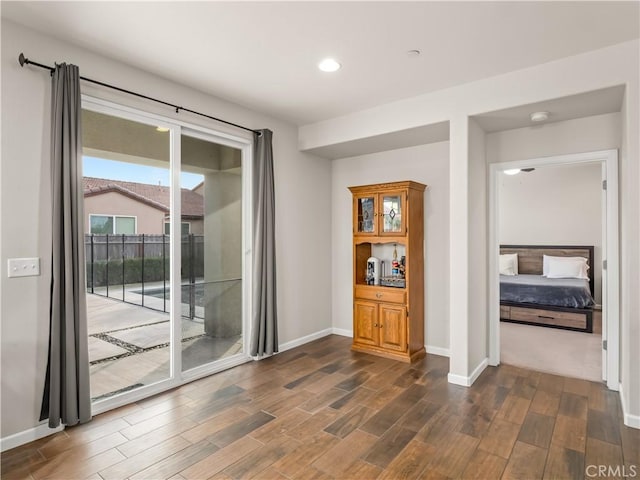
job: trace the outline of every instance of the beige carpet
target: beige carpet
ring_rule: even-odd
[[[502,363],[534,370],[593,381],[602,381],[601,334],[597,332],[593,334],[504,322],[500,322],[501,344],[501,359]]]

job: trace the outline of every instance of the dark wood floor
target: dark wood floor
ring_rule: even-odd
[[[463,478],[497,479],[584,478],[587,465],[617,466],[620,478],[634,470],[640,477],[640,431],[623,426],[618,395],[595,383],[505,366],[488,368],[470,389],[447,383],[448,359],[431,355],[416,364],[410,365],[350,351],[350,338],[331,336],[260,362],[252,362],[157,396],[95,417],[93,421],[2,454],[2,478],[181,479],[364,479]]]

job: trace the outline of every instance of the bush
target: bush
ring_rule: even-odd
[[[169,280],[170,268],[170,258],[164,258],[164,266],[165,270],[163,272],[163,261],[162,257],[152,257],[144,259],[144,280],[142,277],[142,257],[128,258],[124,260],[124,284],[162,281],[164,272],[164,279]],[[109,285],[123,285],[123,263],[122,259],[94,261],[93,268],[93,287],[102,287],[107,285],[107,272],[108,276]],[[193,266],[194,270],[194,277],[199,278],[204,277],[204,264],[203,259],[196,259]],[[182,257],[182,278],[188,281],[190,264],[189,257]],[[92,285],[91,263],[87,263],[87,286],[89,289]]]
[[[163,257],[157,257],[145,258],[144,263],[144,280],[142,277],[142,257],[130,258],[124,260],[124,284],[148,282],[162,281],[163,277],[168,280],[170,271],[169,258],[164,258],[164,271],[163,268]],[[93,287],[107,286],[107,273],[109,285],[123,285],[123,259],[106,260],[93,262]],[[91,288],[91,264],[87,264],[87,286]]]

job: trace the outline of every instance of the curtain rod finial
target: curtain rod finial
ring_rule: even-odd
[[[20,52],[18,60],[22,68],[24,65],[24,64],[28,62],[28,59],[23,55],[25,54],[21,53]]]

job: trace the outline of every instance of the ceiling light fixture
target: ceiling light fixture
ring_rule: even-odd
[[[158,132],[163,132],[161,133],[168,132],[170,129],[166,127],[165,127],[158,126],[156,129]]]
[[[326,58],[319,63],[318,66],[319,69],[324,72],[334,72],[340,69],[341,68],[341,64],[336,61],[335,59],[331,58]]]
[[[522,169],[508,169],[503,172],[507,175],[514,175],[518,174],[521,170]]]
[[[539,122],[546,121],[549,117],[549,112],[543,111],[538,111],[540,112],[535,112],[530,114],[530,120],[533,122]]]

